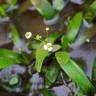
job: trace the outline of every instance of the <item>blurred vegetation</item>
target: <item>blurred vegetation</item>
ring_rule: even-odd
[[[90,2],[86,0],[81,5],[75,4],[76,2],[73,3],[72,0],[68,0],[68,3],[64,2],[67,0],[27,0],[25,1],[21,4],[19,0],[5,0],[0,3],[0,18],[4,19],[5,18],[9,19],[10,24],[9,22],[8,26],[10,30],[9,34],[10,40],[13,44],[13,48],[11,49],[4,48],[0,48],[0,70],[1,74],[3,69],[4,70],[11,67],[12,65],[17,64],[21,65],[26,67],[27,71],[25,72],[24,77],[27,73],[28,78],[33,75],[33,73],[38,73],[41,77],[41,74],[43,74],[44,82],[43,87],[38,89],[40,93],[41,93],[45,96],[55,96],[54,92],[50,90],[55,83],[60,80],[63,82],[66,81],[66,77],[74,82],[77,90],[75,90],[74,95],[69,95],[72,96],[93,96],[96,92],[96,60],[94,60],[94,63],[92,69],[92,78],[89,79],[84,70],[79,66],[78,62],[72,58],[71,53],[70,55],[71,46],[74,45],[77,40],[77,38],[80,33],[81,29],[85,26],[86,28],[85,33],[80,37],[82,41],[78,42],[82,45],[86,43],[87,40],[89,43],[92,38],[90,34],[89,30],[94,27],[89,26],[91,25],[95,26],[96,14],[96,0],[93,0]],[[57,31],[54,32],[49,35],[48,31],[50,30],[47,27],[46,32],[46,37],[44,37],[38,34],[36,36],[31,32],[26,32],[24,36],[26,37],[21,39],[21,35],[14,23],[11,16],[12,15],[16,12],[20,15],[30,9],[34,10],[39,13],[42,19],[51,20],[57,15],[61,16],[61,15],[68,5],[68,4],[72,4],[75,6],[79,5],[77,6],[82,7],[77,11],[73,14],[61,19],[64,25],[65,23],[66,27],[65,33],[64,33]],[[13,77],[13,75],[7,75],[11,78],[5,84],[3,79],[2,78],[6,75],[2,76],[0,76],[0,81],[4,83],[0,84],[1,89],[5,88],[5,90],[9,91],[13,88],[16,91],[14,88],[22,85],[21,83],[26,83],[27,84],[23,84],[23,87],[22,92],[23,92],[29,91],[31,86],[29,81],[26,82],[27,78],[27,76],[25,82],[22,81],[20,75],[16,73]],[[31,69],[33,72],[29,77],[28,71],[28,67],[32,64],[33,64]],[[82,8],[86,8],[83,11]],[[65,7],[65,3],[67,4]],[[63,19],[65,19],[64,23]],[[88,95],[88,94],[92,94],[92,95]]]

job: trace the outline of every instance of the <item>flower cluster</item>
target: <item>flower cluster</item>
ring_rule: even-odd
[[[44,50],[46,50],[50,52],[53,50],[53,47],[52,43],[46,43],[48,44],[44,45]]]
[[[36,40],[39,40],[43,37],[41,35],[36,35]]]

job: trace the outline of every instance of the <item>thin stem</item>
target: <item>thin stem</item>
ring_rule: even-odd
[[[42,42],[42,40],[38,39],[38,40],[34,37],[32,37],[32,39]]]
[[[46,36],[48,37],[48,33],[49,34],[47,30],[46,32]]]
[[[61,74],[60,74],[64,85],[67,86],[67,85],[64,79],[62,71]]]

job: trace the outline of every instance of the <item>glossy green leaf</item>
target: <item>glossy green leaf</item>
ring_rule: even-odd
[[[48,55],[48,51],[44,50],[43,46],[48,42],[54,43],[54,41],[61,35],[57,33],[53,33],[55,34],[51,34],[46,40],[42,42],[36,51],[36,62],[35,67],[38,72],[40,72],[42,67],[43,62]]]
[[[93,67],[93,77],[96,81],[96,60],[94,60]]]
[[[96,9],[96,0],[94,0],[94,2],[90,5],[90,9],[95,11]]]
[[[48,19],[52,19],[55,15],[56,13],[52,6],[48,0],[31,0],[32,4],[36,7],[37,11],[43,16],[44,16],[44,18]]]
[[[43,42],[42,42],[36,51],[36,62],[35,67],[38,72],[40,72],[42,67],[43,62],[48,55],[48,51],[45,51],[43,48],[43,46],[47,43]]]
[[[3,57],[8,58],[14,59],[19,62],[20,62],[24,59],[21,54],[19,54],[11,50],[5,49],[0,49],[0,57],[1,57],[5,58]]]
[[[4,16],[8,16],[7,15],[5,11],[4,8],[0,7],[0,15]]]
[[[8,10],[12,12],[12,10],[16,9],[16,5],[18,0],[8,0],[8,4],[7,2],[8,6],[9,9]]]
[[[77,13],[69,22],[68,26],[67,35],[66,35],[69,41],[69,42],[73,42],[75,39],[80,29],[82,22],[83,18],[83,14],[80,12],[81,13]]]
[[[35,50],[39,47],[40,43],[40,41],[34,41],[36,40],[32,41],[29,43],[29,48],[33,50]]]
[[[80,89],[79,92],[74,96],[86,96]]]
[[[8,0],[11,5],[15,5],[16,4],[18,0]]]
[[[77,83],[82,90],[86,93],[91,89],[95,90],[93,89],[95,89],[84,73],[80,67],[71,59],[69,58],[69,54],[65,52],[57,52],[56,54],[56,58],[60,66],[63,70],[71,79]]]
[[[92,22],[92,21],[96,15],[96,0],[94,0],[90,6],[86,8],[88,9],[87,10],[85,14],[85,18],[88,22]]]
[[[53,8],[59,11],[61,11],[64,7],[64,0],[53,0]]]
[[[10,35],[11,33],[11,38],[15,44],[16,41],[20,41],[18,40],[20,39],[19,34],[16,28],[13,24],[10,24],[10,28],[11,32]]]
[[[92,71],[92,78],[94,86],[96,87],[96,59],[95,59],[93,64]]]
[[[7,49],[0,49],[0,57],[6,57],[14,59],[14,58],[19,59],[19,58],[21,55],[11,50]]]
[[[28,64],[29,63],[28,59],[26,55],[23,55],[23,53],[21,54],[19,54],[11,50],[5,49],[0,49],[0,58],[3,58],[3,61],[5,57],[5,62],[8,57],[9,61],[7,65],[6,63],[7,66],[8,64],[11,65],[9,64],[11,59],[12,59],[13,64],[17,63],[21,63]],[[2,59],[0,59],[1,61],[0,62],[2,62]],[[13,61],[14,61],[14,62],[13,63]],[[1,63],[1,65],[2,65],[2,64]]]
[[[59,45],[53,45],[53,49],[52,52],[55,52],[61,49],[61,46]]]
[[[8,4],[6,3],[2,4],[0,7],[2,7],[5,11],[8,7]]]
[[[66,64],[70,59],[70,54],[66,52],[56,52],[56,54],[55,55],[58,62],[59,63],[61,63],[60,66],[61,67],[63,68],[64,64]]]
[[[60,67],[58,65],[54,64],[53,66],[53,63],[50,67],[49,65],[47,69],[45,72],[45,85],[47,88],[51,86],[51,84],[53,84],[57,78],[60,72]]]
[[[13,77],[12,77],[9,82],[9,85],[13,85],[17,84],[19,79],[17,75]]]
[[[5,57],[0,57],[0,69],[3,69],[10,66],[10,65],[19,63],[21,62],[16,61],[16,59]]]
[[[67,32],[63,39],[62,44],[63,42],[63,46],[68,46],[69,43],[73,43],[76,38],[77,35],[80,29],[82,22],[83,18],[83,14],[80,12],[78,13],[69,21],[68,26]]]
[[[0,49],[0,69],[6,68],[7,67],[13,64],[15,64],[23,62],[23,57],[21,55],[14,52],[10,50],[6,49]]]

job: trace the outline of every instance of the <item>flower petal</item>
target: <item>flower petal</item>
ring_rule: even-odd
[[[49,50],[47,51],[51,52],[53,49],[53,47],[51,47],[47,49]]]
[[[44,45],[44,50],[48,50],[48,46],[46,45]]]
[[[52,43],[47,43],[47,46],[52,46]]]
[[[30,39],[32,36],[32,32],[26,32],[25,35],[26,39]]]

